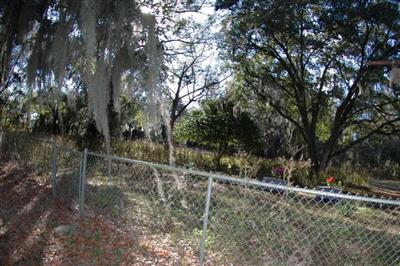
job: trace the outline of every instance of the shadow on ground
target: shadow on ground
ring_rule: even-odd
[[[160,237],[146,236],[134,229],[122,219],[111,219],[98,212],[100,206],[87,204],[87,213],[84,219],[79,219],[79,213],[77,207],[77,198],[78,182],[76,178],[76,173],[64,173],[59,175],[57,181],[57,199],[54,199],[48,179],[43,176],[39,176],[33,167],[26,166],[22,167],[12,162],[0,160],[0,265],[142,265],[146,264],[155,265],[182,265],[182,261],[187,265],[198,265],[196,254],[178,252],[171,241],[166,240],[160,241]],[[114,193],[113,196],[123,200],[121,191],[108,187],[95,187],[87,186],[88,190],[100,195]],[[55,229],[61,225],[73,225],[73,230],[66,234],[58,234]]]
[[[44,253],[47,241],[49,240],[52,229],[63,214],[65,207],[52,199],[49,185],[40,181],[44,178],[39,178],[32,167],[19,167],[16,163],[0,161],[0,196],[1,200],[0,207],[0,265],[39,265],[43,264]]]

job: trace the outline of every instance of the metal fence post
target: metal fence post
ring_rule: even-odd
[[[84,207],[85,187],[86,170],[87,158],[87,149],[85,149],[81,157],[80,175],[79,182],[79,213],[81,218],[83,217],[84,213]]]
[[[53,143],[52,147],[52,151],[51,170],[51,182],[53,197],[55,197],[57,196],[56,189],[56,183],[57,167],[58,149],[58,147],[56,143]]]
[[[207,229],[209,216],[210,204],[212,193],[213,178],[211,177],[209,177],[208,182],[207,192],[205,209],[203,217],[203,231],[202,238],[200,246],[200,265],[204,265],[205,250],[205,246],[207,237]]]

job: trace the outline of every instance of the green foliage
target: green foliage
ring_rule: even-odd
[[[348,200],[341,200],[337,206],[338,209],[341,214],[347,217],[351,217],[355,212],[357,209],[357,208],[354,204],[354,203]]]
[[[182,141],[192,141],[207,147],[211,147],[215,151],[222,157],[222,153],[227,152],[229,147],[243,147],[249,150],[256,149],[258,141],[258,129],[248,113],[244,112],[239,113],[235,113],[235,107],[232,102],[221,99],[209,100],[202,103],[200,110],[193,110],[178,124],[175,133],[176,139]]]
[[[237,74],[236,78],[258,97],[260,102],[268,102],[280,115],[294,125],[300,133],[307,147],[307,156],[311,158],[315,172],[326,170],[332,159],[378,132],[393,134],[399,126],[398,101],[384,84],[387,80],[384,68],[373,68],[368,66],[367,61],[384,58],[399,58],[398,47],[399,41],[396,36],[400,30],[398,5],[396,1],[313,1],[261,1],[257,0],[241,1],[231,1],[221,0],[216,3],[217,9],[229,9],[225,18],[225,37],[220,43]]]
[[[312,172],[309,164],[304,161],[293,161],[282,158],[267,159],[244,153],[237,153],[230,155],[222,155],[218,171],[229,175],[249,178],[249,177],[260,180],[265,176],[271,176],[275,167],[284,167],[290,165],[293,167],[292,177],[295,185],[313,187],[326,184],[326,178],[333,175],[337,181],[341,181],[345,190],[351,191],[358,186],[364,189],[368,189],[370,180],[380,176],[374,173],[384,173],[385,165],[377,166],[371,170],[349,162],[332,166],[327,170],[316,175]],[[168,164],[168,152],[163,145],[141,140],[133,141],[126,141],[114,140],[112,144],[114,154],[124,157],[153,162]],[[207,150],[183,147],[178,146],[175,150],[176,165],[178,166],[207,171],[215,171],[215,155]],[[385,177],[395,178],[389,172]]]
[[[174,153],[179,165],[206,170],[217,170],[231,175],[260,177],[271,174],[271,168],[290,164],[286,159],[293,157],[298,167],[298,159],[311,159],[317,174],[311,174],[309,167],[293,170],[295,183],[309,186],[321,184],[328,175],[333,175],[347,185],[368,186],[370,178],[400,178],[400,161],[399,136],[383,137],[374,133],[392,134],[399,131],[399,85],[389,89],[385,84],[390,67],[367,67],[367,62],[371,60],[399,58],[399,12],[396,1],[293,1],[217,0],[216,9],[226,9],[221,46],[227,64],[235,69],[234,77],[223,99],[208,100],[202,103],[199,110],[193,110],[187,114],[170,110],[169,115],[176,113],[183,116],[174,133],[176,138],[181,144],[187,141],[198,143],[199,149],[178,148]],[[104,151],[104,139],[97,129],[87,103],[87,87],[80,71],[85,65],[85,60],[70,63],[67,67],[68,91],[76,93],[76,106],[71,108],[66,90],[57,88],[57,83],[44,83],[41,89],[26,90],[25,62],[29,54],[22,53],[23,64],[17,63],[9,83],[0,92],[0,126],[4,129],[65,136],[59,140],[75,140],[78,148]],[[166,32],[169,26],[179,40],[164,43],[164,49],[180,50],[176,42],[187,48],[181,66],[189,72],[179,77],[186,87],[193,85],[197,71],[213,75],[206,78],[207,82],[218,80],[218,76],[200,63],[188,68],[186,59],[200,60],[194,51],[200,47],[200,51],[209,50],[197,42],[211,41],[211,34],[203,31],[203,26],[189,18],[178,18],[158,30]],[[120,113],[115,112],[113,103],[109,103],[111,133],[115,139],[122,135],[129,139],[145,123],[145,116],[141,103],[148,101],[147,96],[138,90],[122,90],[120,96]],[[163,147],[149,142],[126,142],[114,140],[114,151],[122,156],[168,164],[168,155]],[[54,4],[54,13],[60,14],[70,9],[55,1],[37,1],[35,8],[43,2],[43,13],[50,3]],[[4,39],[32,34],[36,36],[38,32],[30,32],[32,23],[25,25],[25,30],[14,27],[17,32]],[[171,70],[179,56],[173,53],[166,55],[164,68]],[[128,87],[136,88],[142,86],[139,72],[127,81]],[[176,6],[154,5],[154,9],[166,11],[170,17]],[[136,55],[139,69],[145,68],[145,56],[141,52]],[[158,84],[165,89],[169,85],[178,83],[167,78],[169,74],[164,74],[168,84]],[[56,28],[60,22],[55,18],[45,17]],[[15,53],[21,50],[16,42],[17,47],[9,51]],[[200,94],[209,99],[215,97],[208,93]],[[57,71],[52,64],[45,71]],[[15,10],[2,22],[12,19]],[[195,9],[199,1],[189,1]],[[182,98],[177,106],[186,106]],[[26,39],[28,45],[37,38]],[[270,160],[253,156],[261,154]],[[103,14],[105,18],[111,16],[111,24],[113,14]],[[284,157],[283,162],[276,161],[277,157]],[[41,79],[37,71],[35,80]],[[395,120],[384,127],[380,125]],[[115,51],[120,48],[116,42]],[[198,80],[196,85],[203,86]]]
[[[213,245],[214,245],[216,241],[214,232],[210,231],[208,231],[205,243],[206,248],[208,248]],[[203,235],[203,230],[201,229],[195,228],[194,227],[193,232],[194,239],[202,239]]]

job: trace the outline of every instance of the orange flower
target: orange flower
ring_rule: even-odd
[[[334,177],[332,176],[331,176],[327,178],[326,181],[328,183],[334,183],[336,181]]]

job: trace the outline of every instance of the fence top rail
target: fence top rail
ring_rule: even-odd
[[[247,179],[241,179],[221,174],[202,171],[166,165],[143,161],[114,156],[93,152],[88,152],[88,155],[95,156],[110,160],[113,160],[136,164],[168,171],[178,172],[200,176],[228,182],[246,186],[250,185],[270,189],[277,189],[292,192],[311,194],[317,196],[317,195],[331,197],[378,204],[383,204],[400,206],[400,200],[396,200],[383,198],[379,198],[366,196],[320,191],[312,189],[289,186],[267,183],[255,180]],[[31,140],[39,141],[46,143],[55,145],[60,149],[70,152],[76,153],[80,153],[79,151],[65,147],[55,142],[35,137],[29,136]],[[4,131],[0,129],[1,133],[11,134],[26,138],[27,136],[19,133],[10,132]]]
[[[114,156],[109,156],[104,154],[93,152],[88,152],[88,156],[89,155],[95,156],[110,160],[118,161],[156,168],[162,170],[176,172],[180,172],[186,174],[190,174],[203,177],[210,178],[210,177],[217,180],[230,182],[231,183],[235,183],[246,186],[250,185],[264,188],[269,189],[275,189],[284,190],[290,192],[304,193],[313,195],[318,196],[316,195],[359,201],[378,204],[383,204],[400,206],[400,200],[396,200],[372,197],[357,195],[320,191],[312,189],[289,186],[267,183],[255,180],[247,179],[241,179],[221,174],[202,171],[166,165],[143,161]]]

